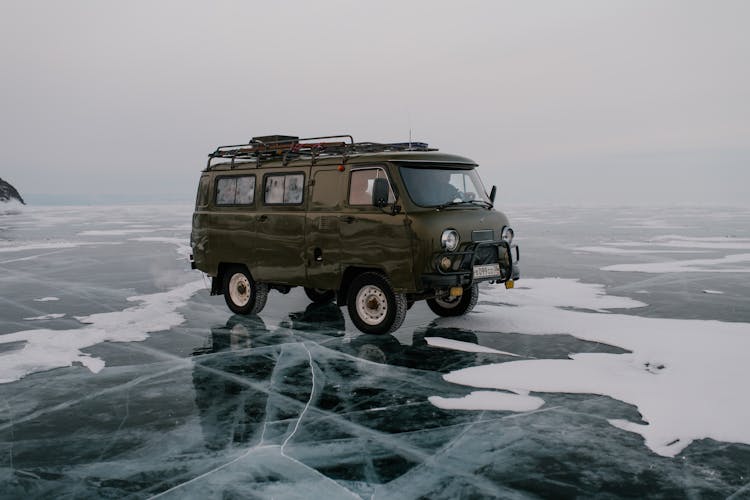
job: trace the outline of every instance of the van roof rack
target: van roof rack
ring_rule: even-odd
[[[366,142],[355,142],[352,136],[347,134],[305,138],[300,138],[296,136],[282,135],[255,136],[247,144],[220,146],[213,152],[209,154],[206,170],[210,170],[214,159],[222,158],[230,160],[230,168],[234,168],[236,160],[254,160],[257,168],[264,161],[281,159],[284,166],[293,159],[304,158],[310,158],[313,166],[318,158],[336,156],[343,156],[345,162],[347,156],[357,154],[383,152],[414,151],[437,151],[436,147],[431,149],[427,143],[417,142],[382,143]]]

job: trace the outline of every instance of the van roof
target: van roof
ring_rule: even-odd
[[[477,165],[474,161],[462,156],[441,153],[435,148],[430,148],[428,144],[420,142],[387,143],[357,142],[349,135],[326,136],[301,139],[295,136],[273,135],[252,138],[248,144],[221,146],[209,155],[206,171],[245,168],[315,165],[332,165],[346,163],[358,163],[379,161],[408,162],[414,166],[426,166],[446,163],[462,165],[469,168]],[[211,163],[217,159],[219,163]],[[329,139],[339,139],[334,142]]]

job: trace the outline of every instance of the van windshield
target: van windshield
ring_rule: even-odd
[[[444,168],[425,168],[400,166],[400,170],[403,181],[410,197],[415,204],[424,207],[440,207],[452,205],[470,205],[474,204],[490,207],[491,203],[485,191],[478,174],[474,168],[468,169],[448,166]]]

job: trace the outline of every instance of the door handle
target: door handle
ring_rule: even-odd
[[[347,223],[352,223],[356,221],[356,218],[352,216],[341,216],[340,219],[342,222]]]
[[[263,222],[267,220],[268,218],[268,216],[264,214],[262,215],[256,216],[256,220],[259,222]]]

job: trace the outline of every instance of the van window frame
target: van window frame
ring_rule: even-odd
[[[249,207],[253,208],[256,206],[257,192],[257,178],[256,174],[246,174],[229,175],[219,175],[214,178],[214,186],[213,193],[214,197],[213,202],[214,206],[221,208],[230,207],[241,207],[245,208]],[[219,182],[221,179],[230,178],[236,179],[242,177],[250,177],[254,178],[253,199],[252,203],[218,203],[218,196]]]
[[[289,172],[265,173],[263,176],[262,190],[263,194],[263,206],[280,207],[288,206],[291,207],[299,207],[304,205],[306,201],[305,193],[307,180],[304,171],[287,171]],[[303,178],[302,183],[302,197],[300,203],[270,203],[266,201],[266,183],[268,178],[273,177],[286,177],[292,175],[302,175]]]
[[[352,204],[350,201],[352,176],[355,172],[363,170],[376,170],[378,169],[383,171],[388,182],[390,191],[393,195],[394,199],[393,204],[399,199],[397,188],[391,180],[386,164],[372,164],[370,165],[365,165],[353,167],[350,170],[349,179],[346,192],[346,206],[350,208],[369,208],[373,209],[377,208],[370,203],[366,204]]]

